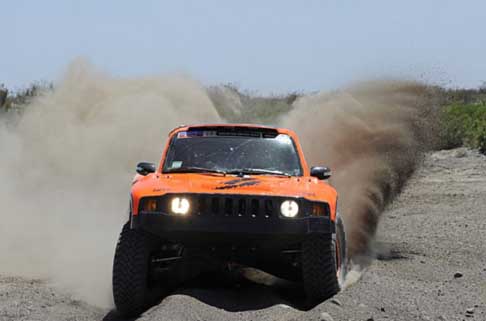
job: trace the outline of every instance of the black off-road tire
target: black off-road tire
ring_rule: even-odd
[[[132,317],[140,315],[152,303],[154,294],[150,282],[150,265],[151,253],[157,245],[157,240],[152,236],[142,231],[130,229],[130,221],[123,226],[116,248],[113,267],[113,277],[112,281],[114,302],[117,310],[123,317]]]
[[[302,245],[302,268],[304,287],[307,299],[308,308],[311,308],[320,303],[332,297],[340,291],[346,272],[346,240],[343,225],[339,215],[336,219],[336,233],[335,237],[329,234],[317,234],[309,235],[304,241]]]

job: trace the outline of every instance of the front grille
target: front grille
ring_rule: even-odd
[[[291,199],[297,202],[299,206],[299,212],[298,217],[302,217],[311,215],[324,216],[329,216],[329,207],[327,203],[309,201],[303,198],[281,197],[274,197],[255,195],[239,195],[217,194],[167,194],[162,196],[141,198],[139,212],[147,212],[146,205],[150,200],[155,201],[156,210],[151,212],[170,213],[170,203],[173,198],[178,197],[188,198],[191,205],[188,215],[207,217],[243,217],[256,219],[261,218],[268,219],[281,217],[280,212],[280,206],[283,201]],[[320,214],[315,213],[316,208],[321,209]]]
[[[207,195],[201,194],[199,195],[187,195],[193,205],[192,214],[200,216],[246,217],[253,217],[251,218],[262,217],[269,218],[278,215],[277,208],[277,200],[271,198],[259,197],[227,195]]]

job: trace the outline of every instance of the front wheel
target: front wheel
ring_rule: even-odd
[[[338,214],[335,225],[336,229],[335,235],[315,234],[308,236],[302,244],[302,269],[304,286],[309,306],[312,307],[335,295],[340,291],[346,272],[346,240],[342,220]]]
[[[157,247],[157,242],[153,237],[142,231],[134,230],[130,228],[130,221],[124,225],[116,247],[113,268],[113,295],[116,308],[119,313],[125,317],[131,317],[139,315],[150,305],[154,291],[150,279],[150,274],[151,254]]]

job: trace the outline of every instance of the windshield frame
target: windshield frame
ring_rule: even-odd
[[[161,163],[160,170],[162,174],[188,174],[192,172],[173,172],[166,169],[167,156],[169,152],[177,138],[178,131],[173,134],[170,140],[164,153],[163,162]],[[298,175],[288,175],[291,177],[301,177],[305,176],[305,172],[300,153],[300,151],[293,137],[287,133],[278,133],[278,135],[282,134],[288,136],[291,142],[298,161],[298,165],[299,173]],[[274,138],[260,138],[263,139],[276,139]],[[235,174],[227,174],[232,175],[238,176]],[[256,174],[248,174],[251,175],[258,175]],[[191,139],[197,139],[196,137]],[[196,174],[202,174],[202,172]],[[194,174],[196,173],[191,173]]]

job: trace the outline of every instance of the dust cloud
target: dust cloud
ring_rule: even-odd
[[[302,97],[294,103],[294,109],[281,121],[282,125],[293,129],[298,133],[309,164],[329,166],[333,171],[331,182],[339,192],[338,209],[343,217],[348,241],[348,254],[354,260],[372,255],[372,243],[379,219],[385,208],[400,191],[420,161],[422,153],[432,145],[433,130],[430,126],[430,119],[434,112],[434,96],[430,88],[419,83],[400,81],[373,81],[356,84],[346,90],[330,93],[321,93]]]
[[[142,160],[158,162],[169,130],[182,123],[219,122],[219,117],[204,89],[197,83],[184,77],[150,77],[135,79],[121,79],[112,77],[95,69],[87,62],[81,60],[72,63],[53,91],[45,93],[31,102],[15,125],[0,121],[0,201],[2,205],[0,231],[0,273],[5,274],[48,279],[56,286],[67,290],[76,297],[96,306],[107,307],[112,306],[111,289],[111,270],[115,244],[122,225],[128,218],[129,185],[137,162]]]
[[[53,91],[47,92],[36,98],[13,125],[0,119],[0,202],[2,206],[0,232],[1,273],[50,280],[54,285],[95,306],[111,307],[111,270],[115,244],[122,225],[127,219],[129,185],[137,161],[158,162],[168,131],[181,123],[222,122],[204,87],[182,76],[127,79],[115,78],[97,70],[84,61],[75,61],[68,69]],[[386,206],[400,190],[417,165],[427,140],[422,107],[429,103],[427,87],[409,82],[374,82],[358,85],[341,92],[303,96],[294,103],[294,109],[282,119],[281,125],[294,129],[299,134],[310,164],[331,166],[334,173],[332,181],[340,193],[339,203],[347,231],[351,256],[367,254],[380,216]]]

